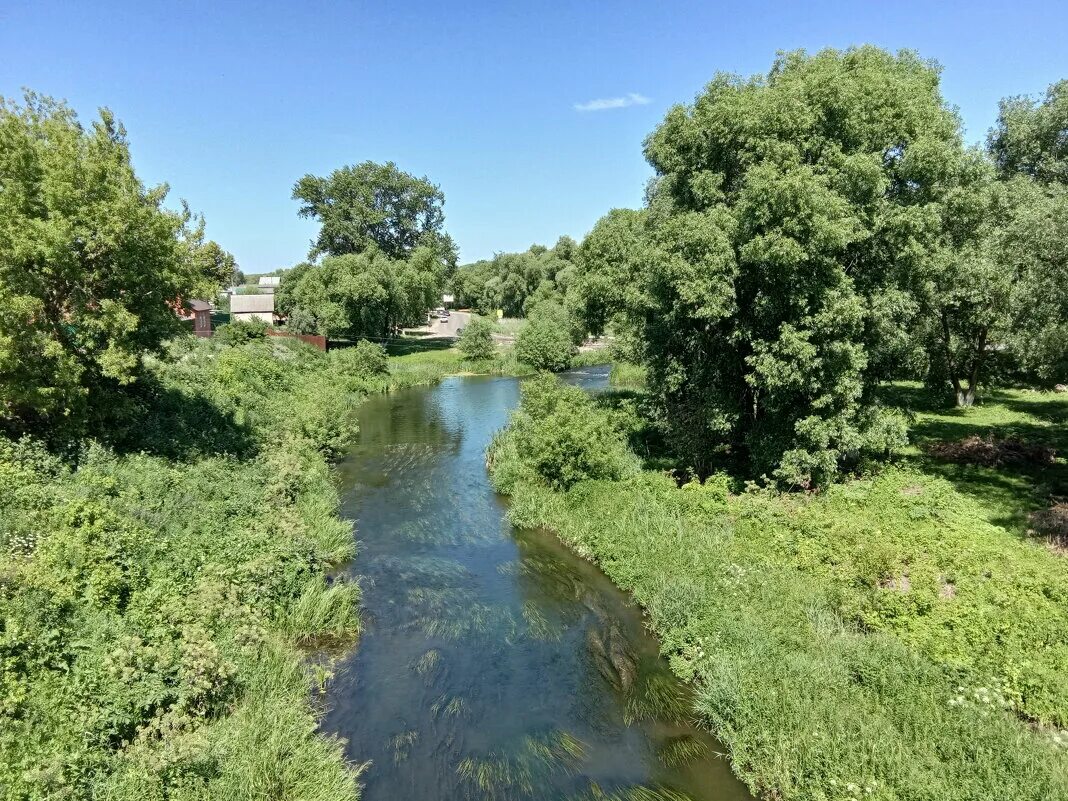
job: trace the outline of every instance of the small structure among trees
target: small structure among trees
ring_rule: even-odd
[[[211,306],[207,301],[201,300],[191,300],[185,304],[191,313],[193,321],[194,334],[199,337],[212,337]]]
[[[255,295],[234,295],[231,299],[231,320],[234,322],[254,320],[261,320],[269,325],[275,323],[275,296],[271,294],[257,294]]]

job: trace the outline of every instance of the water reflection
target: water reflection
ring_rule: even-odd
[[[596,570],[544,532],[513,530],[505,521],[502,501],[493,494],[484,469],[484,449],[518,399],[518,383],[512,379],[466,379],[372,399],[360,410],[361,441],[341,467],[347,516],[357,519],[360,555],[355,567],[363,586],[367,628],[360,644],[329,689],[330,710],[323,727],[348,739],[351,759],[370,761],[364,799],[631,799],[730,799],[747,797],[716,752],[715,741],[688,725],[689,695],[660,658],[656,642],[645,633],[639,611]],[[606,369],[570,376],[570,381],[592,388],[606,385]]]

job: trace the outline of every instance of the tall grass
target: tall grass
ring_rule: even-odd
[[[729,497],[725,481],[679,487],[670,478],[649,472],[624,480],[583,481],[564,492],[550,490],[531,465],[508,465],[525,454],[498,441],[492,468],[512,495],[510,515],[518,525],[551,527],[576,551],[597,563],[644,606],[676,673],[696,686],[691,710],[726,745],[735,771],[757,795],[783,799],[1038,799],[1068,798],[1068,606],[1068,577],[1057,557],[992,523],[986,507],[944,479],[909,469],[891,469],[878,476],[841,485],[820,496],[788,496],[760,490]]]
[[[98,435],[107,443],[70,443],[66,462],[32,441],[0,441],[0,735],[0,797],[18,799],[297,799],[339,801],[357,798],[358,768],[345,762],[339,741],[319,734],[312,696],[316,669],[303,663],[308,646],[352,642],[359,629],[359,587],[342,579],[327,583],[327,570],[354,556],[352,525],[338,518],[339,501],[327,459],[340,451],[355,431],[351,411],[372,376],[345,376],[325,354],[289,343],[253,342],[233,347],[206,341],[175,344],[168,359],[149,359],[150,377]]]

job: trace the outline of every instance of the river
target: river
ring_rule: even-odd
[[[349,759],[372,762],[364,774],[364,801],[502,799],[689,799],[705,801],[749,798],[743,786],[733,777],[715,739],[689,725],[689,690],[671,674],[637,607],[594,566],[572,554],[550,533],[515,529],[505,519],[506,502],[493,492],[485,468],[485,449],[518,401],[519,381],[509,378],[455,377],[434,386],[372,397],[359,408],[359,440],[340,466],[344,515],[356,521],[360,552],[352,569],[362,585],[365,626],[358,648],[341,663],[328,691],[323,729],[346,738]],[[566,374],[564,379],[594,391],[607,385],[607,367]]]

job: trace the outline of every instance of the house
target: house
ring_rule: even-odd
[[[242,295],[238,294],[231,297],[230,318],[232,322],[257,319],[262,320],[270,325],[274,323],[274,294]]]
[[[258,280],[258,287],[261,293],[268,294],[273,294],[280,285],[281,278],[278,276],[261,276]]]
[[[185,303],[186,310],[187,308],[192,315],[195,335],[199,337],[212,337],[211,306],[206,300],[190,300]]]

